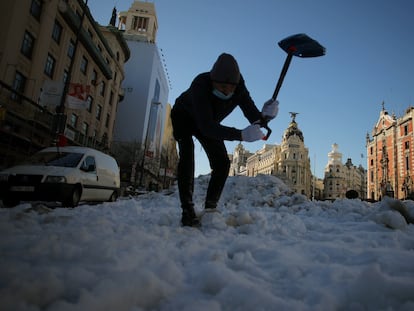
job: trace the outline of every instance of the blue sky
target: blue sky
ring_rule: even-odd
[[[171,85],[168,101],[173,104],[177,96],[189,86],[192,80],[198,73],[210,70],[218,55],[223,52],[232,53],[236,58],[249,90],[259,109],[272,94],[286,56],[277,44],[282,39],[295,33],[306,33],[326,47],[327,53],[324,57],[305,59],[294,57],[279,94],[280,108],[278,117],[268,124],[274,132],[267,142],[271,144],[280,144],[283,133],[290,123],[290,112],[298,112],[296,120],[303,133],[313,172],[322,178],[332,144],[337,143],[345,164],[347,158],[351,158],[354,164],[366,167],[366,134],[371,132],[379,116],[383,100],[389,112],[401,117],[407,107],[414,105],[414,63],[412,54],[414,50],[414,2],[410,0],[311,0],[259,0],[255,1],[223,0],[198,1],[194,0],[154,0],[159,26],[157,44],[162,51]],[[114,5],[118,11],[128,11],[133,0],[89,0],[88,5],[96,21],[103,25],[108,25]],[[196,143],[196,175],[209,173],[208,161],[200,145]],[[241,129],[249,125],[238,109],[222,123]],[[264,141],[244,144],[245,148],[253,152],[262,148]],[[232,153],[238,142],[226,142],[228,152]]]

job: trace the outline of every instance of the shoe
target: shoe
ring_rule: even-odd
[[[215,212],[217,205],[217,203],[212,201],[206,201],[204,205],[204,207],[205,211],[210,210],[214,210]]]
[[[188,217],[182,216],[181,222],[182,226],[199,227],[201,226],[201,223],[198,217],[197,216],[193,217]]]
[[[216,208],[208,207],[210,208],[205,208],[204,211],[204,213],[220,213],[220,211]]]
[[[191,209],[187,210],[183,210],[181,221],[182,226],[200,227],[201,225],[200,219],[197,217],[194,211],[194,209]]]

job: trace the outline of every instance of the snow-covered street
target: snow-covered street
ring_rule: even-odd
[[[177,190],[171,194],[151,193],[110,203],[94,205],[82,205],[74,209],[50,208],[41,204],[23,204],[11,209],[0,209],[0,299],[3,310],[86,310],[90,311],[157,310],[356,310],[414,310],[414,225],[408,225],[399,213],[390,209],[391,199],[376,203],[345,199],[332,202],[311,201],[300,195],[291,194],[288,188],[278,179],[272,176],[229,177],[219,205],[220,213],[205,214],[200,229],[180,226],[180,210]],[[196,179],[195,196],[198,212],[201,210],[209,176],[201,176]],[[414,201],[404,201],[410,213],[414,216]]]

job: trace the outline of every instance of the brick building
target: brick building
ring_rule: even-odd
[[[414,172],[413,168],[414,164],[413,143],[414,134],[413,127],[414,107],[409,107],[403,116],[398,118],[394,115],[390,115],[384,107],[384,103],[378,120],[373,129],[371,135],[367,134],[366,142],[368,175],[367,178],[367,195],[369,199],[379,200],[385,195],[391,196],[399,199],[412,198],[414,194],[412,177]]]

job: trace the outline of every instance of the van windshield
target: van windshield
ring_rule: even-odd
[[[83,156],[83,153],[65,152],[40,152],[35,154],[31,157],[26,160],[24,164],[35,165],[57,166],[60,167],[76,167],[79,163]]]

